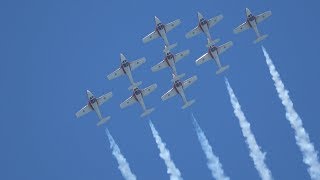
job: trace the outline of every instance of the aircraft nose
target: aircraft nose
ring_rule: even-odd
[[[247,8],[245,10],[247,15],[251,14],[250,10]]]
[[[88,90],[86,91],[87,95],[91,95],[92,93]]]
[[[160,23],[160,19],[156,16],[155,17],[155,21],[157,24]]]
[[[199,12],[197,12],[198,19],[199,19],[203,18],[202,14]]]
[[[124,55],[121,53],[120,54],[120,60],[121,62],[125,60],[126,59]]]

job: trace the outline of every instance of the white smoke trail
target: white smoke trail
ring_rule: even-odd
[[[176,168],[176,167],[170,156],[170,152],[169,151],[165,146],[166,146],[164,142],[162,142],[161,138],[159,135],[159,134],[152,123],[150,119],[149,122],[149,124],[152,131],[153,136],[157,144],[159,151],[160,149],[160,153],[159,155],[164,161],[167,167],[167,173],[170,174],[170,180],[182,180],[181,174],[178,168]]]
[[[108,137],[110,144],[110,148],[112,149],[112,153],[116,159],[119,165],[118,167],[121,173],[124,178],[124,179],[129,180],[136,180],[136,176],[131,172],[129,165],[124,156],[122,155],[118,146],[116,143],[108,130],[109,129],[106,129],[106,133]]]
[[[235,95],[229,83],[227,78],[225,78],[225,82],[229,93],[231,103],[234,109],[235,116],[239,119],[240,126],[242,130],[243,135],[246,139],[246,142],[250,151],[250,155],[253,160],[255,167],[257,170],[262,180],[271,180],[272,176],[270,171],[264,161],[265,159],[265,153],[263,153],[258,145],[254,136],[250,128],[250,123],[247,121],[245,116],[241,109],[241,107],[236,96]]]
[[[266,62],[269,68],[270,73],[274,82],[278,95],[282,102],[285,108],[286,112],[286,118],[290,123],[295,132],[295,136],[296,142],[300,149],[303,155],[303,160],[305,164],[309,166],[308,171],[311,179],[316,180],[320,180],[320,165],[317,153],[313,145],[310,141],[308,134],[303,127],[302,121],[301,119],[293,107],[293,103],[290,98],[288,94],[288,90],[286,90],[278,72],[277,71],[274,65],[265,48],[262,47],[263,52],[266,59]]]
[[[213,153],[212,148],[209,143],[204,133],[198,123],[193,114],[192,113],[193,122],[198,138],[198,139],[205,154],[207,159],[207,165],[208,167],[211,171],[212,176],[217,180],[229,180],[230,178],[225,175],[223,169],[222,170],[222,165],[219,161],[219,158]]]

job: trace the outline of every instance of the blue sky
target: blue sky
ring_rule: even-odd
[[[212,37],[220,38],[222,43],[232,40],[235,46],[221,56],[222,64],[230,64],[230,69],[225,73],[238,98],[257,140],[263,151],[267,152],[266,162],[275,179],[309,179],[306,166],[302,161],[302,156],[295,142],[294,133],[285,117],[285,111],[278,97],[268,70],[260,45],[251,44],[255,37],[252,30],[235,36],[231,30],[245,20],[244,10],[247,6],[255,14],[271,9],[274,15],[259,26],[261,31],[270,35],[263,43],[277,67],[308,133],[317,150],[320,150],[320,127],[318,111],[320,98],[318,47],[320,26],[316,23],[319,17],[316,13],[320,2],[312,1],[298,1],[282,2],[276,1],[228,0],[223,2],[206,0],[181,2],[144,0],[138,1],[89,1],[81,0],[77,1],[63,0],[50,1],[36,0],[31,1],[3,0],[0,4],[1,25],[0,32],[0,75],[2,97],[0,129],[0,157],[1,179],[122,179],[116,160],[112,155],[104,128],[96,128],[97,116],[93,113],[77,120],[74,114],[87,102],[85,92],[88,88],[97,96],[112,90],[114,97],[101,108],[103,115],[111,115],[112,119],[107,126],[138,179],[169,179],[164,163],[160,157],[147,121],[140,119],[141,107],[136,105],[121,111],[119,104],[132,94],[127,89],[129,81],[124,77],[111,81],[106,80],[106,76],[119,66],[119,54],[123,53],[131,60],[146,56],[147,62],[134,72],[134,80],[143,82],[142,88],[157,82],[159,88],[145,99],[146,105],[157,109],[150,117],[170,151],[174,162],[181,172],[184,179],[212,179],[192,124],[191,112],[193,112],[223,166],[225,173],[232,179],[260,179],[251,159],[237,120],[233,113],[223,76],[215,76],[216,66],[212,61],[198,67],[193,62],[206,51],[206,40],[203,34],[188,40],[184,38],[185,33],[197,24],[196,12],[200,11],[207,19],[219,14],[224,14],[224,19],[211,30]],[[154,29],[154,15],[167,22],[180,18],[183,23],[167,35],[171,43],[178,42],[178,46],[174,52],[190,49],[191,54],[177,64],[178,72],[185,72],[187,76],[198,75],[198,81],[186,91],[188,98],[194,98],[198,101],[189,110],[181,111],[182,100],[177,97],[163,103],[160,98],[171,86],[171,75],[168,69],[152,74],[150,68],[162,59],[163,42],[159,39],[144,45],[140,39]]]

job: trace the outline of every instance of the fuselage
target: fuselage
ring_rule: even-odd
[[[199,20],[199,24],[198,25],[203,32],[207,31],[208,29],[208,21],[206,19],[202,18],[200,19]]]
[[[208,52],[213,59],[217,59],[216,58],[218,55],[218,50],[217,52],[218,49],[219,48],[213,45],[211,45],[210,47],[209,45]]]
[[[256,21],[256,17],[254,16],[248,8],[246,8],[247,23],[249,24],[251,28],[255,28],[257,25]]]
[[[207,20],[202,17],[199,17],[199,23],[198,25],[202,32],[204,32],[206,34],[207,38],[211,39],[211,36],[209,32],[209,25]]]
[[[166,46],[169,46],[170,44],[167,38],[166,33],[166,29],[164,24],[156,17],[155,16],[155,21],[156,25],[155,30],[158,34],[159,36],[163,38],[164,41]]]
[[[177,74],[175,66],[175,57],[171,52],[167,52],[166,54],[165,61],[169,67],[173,70],[174,75],[178,75]]]
[[[88,102],[88,106],[90,106],[97,114],[100,120],[101,118],[102,120],[102,116],[100,112],[98,102],[94,95],[88,90],[87,91]]]
[[[209,46],[208,52],[213,59],[215,60],[216,64],[219,68],[221,68],[221,64],[219,58],[218,51],[218,47],[217,47],[213,45]]]
[[[156,30],[160,37],[164,37],[166,33],[165,27],[164,24],[163,25],[160,21],[157,25],[156,23]]]
[[[87,91],[88,103],[89,106],[93,109],[98,106],[97,100],[93,94],[89,91]]]
[[[176,80],[174,83],[174,86],[173,87],[175,90],[182,98],[185,103],[187,102],[184,92],[183,88],[183,84],[180,80]]]
[[[128,77],[131,83],[134,84],[133,78],[132,76],[130,64],[127,60],[123,60],[121,63],[121,68],[123,71]]]
[[[133,95],[132,96],[136,99],[134,100],[138,101],[141,106],[142,106],[143,110],[146,110],[145,104],[144,104],[142,92],[139,88],[135,88],[133,91]]]

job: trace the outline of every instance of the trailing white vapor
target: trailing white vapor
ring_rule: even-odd
[[[271,75],[279,97],[284,105],[286,112],[286,118],[290,123],[295,132],[295,136],[296,142],[299,147],[301,152],[302,152],[303,158],[304,163],[309,166],[308,171],[311,179],[316,180],[320,180],[320,165],[317,153],[313,145],[310,141],[308,134],[303,127],[302,121],[301,119],[293,107],[293,103],[290,98],[288,94],[288,90],[286,90],[284,85],[280,77],[280,76],[275,67],[265,48],[262,45],[262,49]]]
[[[170,156],[170,153],[168,149],[166,149],[166,146],[164,142],[162,142],[161,138],[159,135],[159,134],[152,123],[150,119],[149,121],[149,124],[152,131],[153,136],[157,144],[158,148],[160,152],[159,156],[163,159],[167,167],[167,172],[170,176],[170,180],[182,180],[181,174],[178,168],[176,168],[176,167]]]
[[[250,151],[250,155],[259,174],[262,180],[269,180],[273,179],[270,171],[265,163],[265,157],[266,153],[263,153],[258,145],[254,136],[250,128],[250,123],[247,121],[245,116],[241,109],[241,107],[236,96],[235,95],[229,83],[227,78],[225,78],[225,82],[227,87],[230,98],[231,103],[234,109],[235,116],[239,119],[240,126],[242,130],[243,135],[246,139],[246,142]]]
[[[222,168],[222,164],[219,162],[219,158],[213,153],[212,148],[209,143],[204,133],[198,123],[193,114],[192,113],[193,123],[194,124],[196,133],[197,133],[198,139],[205,154],[207,159],[207,165],[208,167],[211,171],[212,176],[217,180],[229,180],[230,178],[224,174],[224,172]]]
[[[106,133],[108,137],[110,144],[110,148],[112,149],[112,153],[116,159],[119,165],[118,167],[121,173],[124,178],[124,179],[129,180],[136,180],[136,176],[134,175],[130,169],[129,165],[125,158],[121,153],[121,152],[118,146],[111,135],[109,131],[106,128]]]

